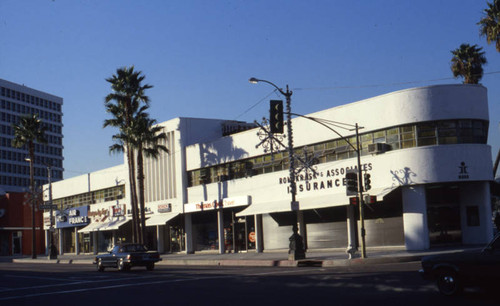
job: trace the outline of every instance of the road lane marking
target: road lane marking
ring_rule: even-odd
[[[184,279],[177,279],[173,280],[171,279],[167,280],[147,282],[137,283],[137,282],[126,284],[114,285],[102,287],[84,288],[69,290],[57,291],[53,292],[49,292],[30,294],[25,294],[21,296],[16,296],[4,297],[0,298],[0,301],[9,300],[37,297],[43,296],[65,294],[90,291],[112,289],[128,287],[135,286],[150,285],[179,282],[192,281],[197,281],[201,280],[214,279],[233,278],[234,276],[215,276],[213,277],[204,277]]]
[[[100,279],[96,279],[76,281],[72,281],[68,283],[68,279],[51,279],[56,280],[62,281],[65,283],[50,284],[46,285],[41,285],[25,287],[11,288],[0,288],[0,292],[15,291],[35,289],[40,289],[54,287],[66,286],[83,284],[103,282],[107,282],[132,280],[152,278],[157,278],[161,276],[145,276],[143,277],[133,277],[117,279],[115,278]],[[9,275],[4,275],[7,277],[28,278],[28,279],[32,278],[37,279],[43,279],[43,278],[23,276]],[[48,277],[44,279],[49,279]]]

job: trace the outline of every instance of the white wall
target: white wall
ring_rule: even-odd
[[[489,120],[488,113],[487,92],[486,88],[480,85],[439,85],[402,90],[311,114],[307,116],[353,124],[357,123],[364,128],[360,130],[360,133],[417,122],[453,119],[474,119]],[[226,137],[222,137],[210,142],[190,145],[186,149],[186,163],[188,171],[216,164],[265,154],[262,147],[254,148],[259,141],[256,135],[258,129],[253,129]],[[339,138],[336,134],[324,127],[307,119],[298,117],[292,120],[294,143],[296,147],[329,140]],[[349,131],[337,130],[344,136],[354,135],[353,131]]]
[[[55,199],[66,197],[97,190],[113,187],[124,184],[128,181],[128,174],[125,164],[82,175],[52,183],[52,197]],[[48,184],[43,186],[44,194],[44,200],[48,201]]]
[[[421,250],[428,249],[430,245],[427,221],[427,211],[425,186],[412,186],[402,188],[403,212],[403,218],[405,241],[406,250]]]
[[[461,217],[462,239],[464,244],[487,244],[492,236],[493,238],[493,230],[491,206],[490,186],[488,182],[475,182],[467,185],[461,185],[459,190],[460,196],[460,213]],[[467,207],[474,207],[474,206],[478,207],[479,213],[479,226],[469,226],[467,222]]]

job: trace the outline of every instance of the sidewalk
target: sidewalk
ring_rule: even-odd
[[[306,259],[295,261],[288,260],[288,255],[287,250],[280,250],[266,251],[262,253],[257,253],[253,251],[238,253],[231,253],[221,254],[210,252],[200,252],[193,254],[186,254],[182,253],[161,255],[162,261],[158,262],[157,265],[168,266],[268,266],[295,267],[308,266],[327,267],[389,263],[419,261],[423,256],[435,254],[455,252],[462,252],[466,250],[480,249],[483,246],[461,246],[457,247],[448,247],[438,248],[422,251],[407,251],[402,247],[368,248],[366,252],[368,258],[360,258],[360,251],[355,258],[349,259],[344,249],[331,249],[311,250],[306,253]],[[55,260],[49,260],[47,256],[43,255],[39,255],[35,260],[30,257],[16,257],[0,256],[0,262],[29,263],[60,264],[92,264],[95,255],[86,255],[65,254],[60,256]]]

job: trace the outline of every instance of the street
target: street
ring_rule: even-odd
[[[449,305],[498,305],[498,298],[479,290],[467,291],[464,295],[456,298],[449,298],[440,295],[433,284],[422,280],[417,272],[420,267],[419,262],[328,268],[311,267],[297,268],[269,267],[179,267],[158,266],[153,272],[141,267],[134,268],[128,272],[120,272],[115,269],[108,269],[104,272],[97,272],[94,265],[9,263],[0,263],[0,305],[55,305],[68,304],[72,306],[97,304],[102,305],[194,305],[198,304],[211,305],[362,305],[366,303],[372,305]]]

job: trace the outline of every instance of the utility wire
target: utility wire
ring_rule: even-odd
[[[354,86],[346,86],[324,87],[320,87],[298,88],[294,88],[293,90],[324,90],[347,89],[355,89],[364,88],[381,87],[390,86],[403,85],[421,83],[429,82],[433,82],[457,79],[453,77],[446,77],[448,78],[433,79],[416,81],[400,82],[396,83],[378,84],[373,84]],[[483,75],[487,75],[498,74],[500,73],[500,71],[492,71],[494,72],[483,73]]]
[[[246,110],[241,114],[236,117],[235,116],[235,120],[239,118],[247,113],[258,105],[264,101],[274,93],[277,92],[277,89],[274,89],[274,90],[257,102],[249,108]]]

